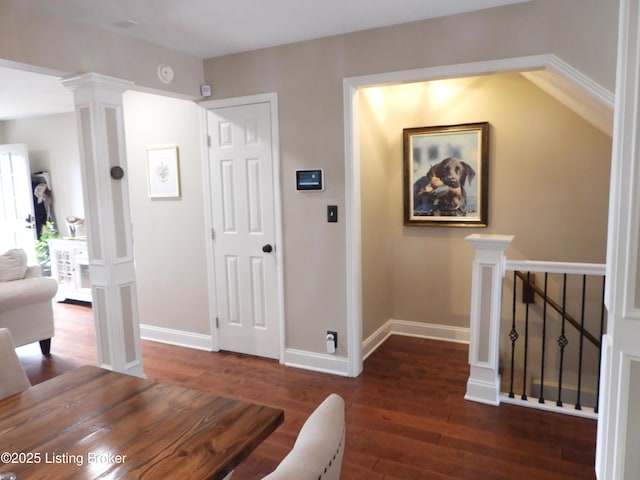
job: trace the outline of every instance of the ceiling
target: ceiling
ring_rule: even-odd
[[[57,77],[15,69],[0,67],[0,121],[68,112],[74,111],[73,93],[63,86]]]
[[[529,0],[263,0],[20,0],[9,0],[26,9],[43,11],[50,15],[144,40],[174,50],[192,54],[202,59],[373,28],[450,15],[528,1]]]

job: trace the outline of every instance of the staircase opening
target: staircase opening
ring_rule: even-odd
[[[399,268],[416,266],[410,254],[411,248],[425,250],[427,242],[433,254],[425,273],[441,272],[445,269],[456,272],[454,276],[469,278],[471,259],[455,255],[462,249],[467,231],[452,229],[432,230],[427,234],[419,229],[408,230],[401,223],[401,170],[384,170],[383,162],[402,158],[390,143],[399,141],[379,124],[369,122],[362,116],[363,92],[369,90],[368,107],[384,99],[386,88],[401,84],[407,87],[407,101],[419,107],[437,108],[437,98],[415,95],[425,81],[433,91],[453,79],[478,85],[494,74],[519,74],[568,107],[605,135],[609,135],[612,123],[613,95],[552,55],[529,57],[422,69],[349,78],[344,80],[346,159],[347,258],[349,263],[347,272],[349,347],[349,375],[358,375],[362,368],[363,344],[391,319],[418,325],[425,320],[427,312],[432,320],[454,328],[466,328],[468,324],[468,305],[469,291],[456,291],[452,287],[456,279],[450,274],[441,283],[443,290],[429,292],[432,297],[444,300],[441,308],[437,302],[430,303],[429,312],[422,306],[412,306],[410,298],[425,297],[424,291],[419,292],[389,283]],[[461,119],[460,111],[466,97],[462,96],[454,106],[440,112],[442,125],[484,120],[481,109],[474,117]],[[488,232],[511,230],[508,225],[518,224],[523,225],[531,221],[515,214],[498,225],[490,216]],[[404,239],[413,245],[410,249],[400,248],[405,254],[388,255],[388,248],[396,242],[400,229]],[[363,134],[372,136],[380,149],[362,152],[361,138]],[[415,271],[399,283],[419,283],[423,278]],[[380,188],[365,191],[374,173]],[[493,106],[509,109],[508,100],[498,98]],[[424,126],[415,118],[407,122],[406,127]],[[604,154],[604,170],[608,169],[610,155]],[[603,226],[603,252],[606,245],[606,227]],[[371,161],[377,154],[379,165],[372,167]],[[493,131],[492,135],[504,135],[504,129]],[[570,103],[582,105],[579,113]],[[553,90],[559,84],[572,87]],[[421,319],[410,318],[415,314],[422,315]],[[495,196],[489,205],[497,205]],[[523,123],[521,131],[527,131],[527,126]],[[446,87],[439,92],[446,95]],[[375,283],[371,279],[383,279]]]

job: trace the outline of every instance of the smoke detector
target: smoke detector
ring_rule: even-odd
[[[166,84],[170,84],[173,80],[174,76],[174,73],[173,68],[167,65],[162,64],[158,66],[158,71],[157,71],[159,79],[164,83]]]

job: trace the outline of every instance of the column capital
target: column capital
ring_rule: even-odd
[[[99,88],[123,92],[135,85],[134,82],[92,72],[72,76],[64,78],[61,81],[62,85],[72,91],[84,88],[90,88],[94,89]]]

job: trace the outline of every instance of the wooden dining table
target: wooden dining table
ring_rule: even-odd
[[[279,409],[119,373],[92,366],[83,366],[34,386],[23,392],[0,400],[0,472],[14,472],[17,480],[38,479],[111,479],[124,480],[147,479],[223,479],[284,421],[284,412]]]

